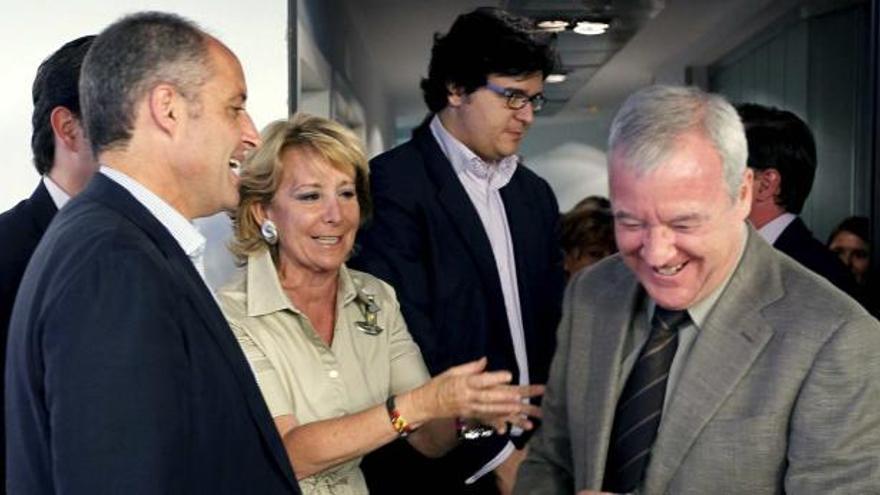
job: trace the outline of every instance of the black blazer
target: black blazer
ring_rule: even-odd
[[[5,347],[5,337],[16,293],[28,262],[57,210],[55,205],[44,184],[42,180],[29,198],[22,201],[13,208],[0,215],[0,237],[2,244],[0,251],[0,328],[3,332],[3,343]]]
[[[26,267],[46,229],[57,211],[55,204],[41,180],[30,197],[20,202],[16,206],[0,215],[0,279],[0,345],[0,359],[5,359],[8,327],[10,317],[17,292]],[[5,480],[5,451],[0,456],[0,479]],[[0,425],[0,444],[5,444],[4,430]],[[3,386],[0,382],[0,410],[2,410]]]
[[[825,278],[837,287],[851,296],[855,297],[857,293],[856,283],[852,275],[840,259],[823,244],[815,238],[800,217],[796,217],[783,231],[775,242],[773,246],[794,259],[807,268]]]
[[[217,304],[190,261],[166,228],[123,188],[99,173],[85,190],[56,216],[26,271],[11,320],[6,373],[8,489],[12,493],[130,494],[187,493],[300,493],[288,460],[250,369]]]
[[[371,186],[374,215],[370,223],[359,233],[356,254],[350,264],[390,283],[396,290],[409,330],[419,345],[431,374],[435,375],[452,366],[484,356],[488,356],[490,369],[507,369],[516,376],[518,372],[497,269],[489,241],[477,212],[427,125],[415,129],[410,141],[371,160]],[[501,191],[512,239],[531,383],[545,383],[555,345],[555,334],[560,315],[564,278],[558,231],[559,209],[553,192],[545,181],[520,163],[511,180]],[[455,474],[460,483],[496,455],[506,439],[496,439],[478,447],[471,444],[455,450],[452,455],[461,457],[461,472]],[[422,479],[418,486],[430,485]],[[365,471],[369,477],[369,461]]]

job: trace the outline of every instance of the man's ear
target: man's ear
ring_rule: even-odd
[[[185,101],[175,88],[168,84],[159,84],[148,93],[147,102],[150,117],[158,127],[168,134],[174,134],[179,126],[185,111]]]
[[[79,147],[84,145],[82,138],[84,134],[77,118],[71,110],[63,106],[58,106],[53,108],[50,114],[50,125],[56,140],[60,141],[65,147],[75,152],[79,151]]]
[[[448,106],[453,107],[458,107],[463,103],[465,92],[463,88],[452,83],[446,83],[447,92],[447,96]]]
[[[769,168],[755,172],[755,178],[754,197],[759,201],[775,201],[775,197],[777,196],[781,186],[781,176],[778,170],[774,168]]]
[[[745,171],[744,171],[741,183],[737,191],[735,203],[736,207],[740,208],[742,212],[742,219],[744,220],[749,217],[753,205],[756,186],[756,175],[753,169],[746,167]]]

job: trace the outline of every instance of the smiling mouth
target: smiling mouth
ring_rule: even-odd
[[[685,261],[677,265],[672,266],[656,267],[652,268],[654,272],[660,275],[665,276],[673,276],[679,273],[689,262]]]
[[[337,244],[341,241],[342,237],[340,236],[314,236],[313,239],[315,239],[319,244],[331,246]]]

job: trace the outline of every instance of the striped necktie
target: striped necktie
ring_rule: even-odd
[[[678,345],[677,330],[689,320],[687,310],[673,311],[656,306],[651,325],[651,333],[630,374],[617,404],[610,440],[603,485],[603,491],[618,493],[632,492],[643,478],[661,419],[669,371]]]

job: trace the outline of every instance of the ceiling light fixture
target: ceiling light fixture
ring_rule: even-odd
[[[545,78],[545,82],[549,84],[561,83],[566,80],[566,75],[561,73],[551,73]]]
[[[584,21],[580,21],[573,29],[574,32],[583,35],[594,36],[604,34],[610,26],[608,22]]]
[[[539,28],[547,32],[561,32],[565,30],[569,25],[568,21],[555,19],[550,19],[548,20],[541,21],[537,24],[538,28]]]

